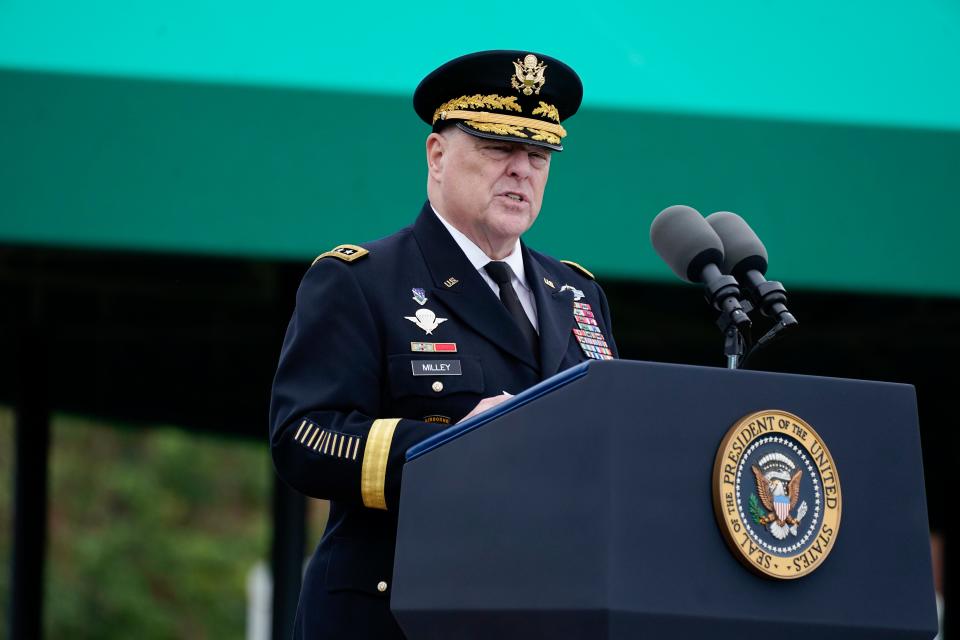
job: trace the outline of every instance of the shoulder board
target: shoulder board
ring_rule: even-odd
[[[369,251],[359,246],[351,244],[343,244],[334,248],[319,255],[313,262],[311,266],[320,260],[327,257],[334,257],[346,262],[352,262],[367,255]]]
[[[563,263],[566,264],[587,277],[595,281],[595,276],[588,270],[579,264],[575,262],[566,260],[559,260]]]

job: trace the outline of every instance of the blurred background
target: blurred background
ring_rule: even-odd
[[[960,4],[943,0],[787,3],[775,0],[517,4],[497,0],[461,7],[370,2],[361,6],[282,0],[268,5],[241,1],[93,2],[0,0],[0,604],[0,638],[288,638],[303,560],[324,530],[326,504],[296,496],[275,478],[267,449],[269,387],[298,282],[314,256],[338,244],[371,241],[413,221],[425,197],[424,126],[412,111],[411,95],[420,78],[444,61],[472,50],[514,48],[550,53],[579,71],[585,86],[584,107],[569,121],[565,152],[555,157],[543,212],[526,239],[535,248],[593,270],[609,295],[620,352],[628,358],[723,366],[721,338],[698,288],[675,279],[648,244],[649,221],[664,207],[683,202],[705,213],[726,209],[744,215],[768,247],[771,277],[786,284],[800,329],[750,362],[757,369],[904,382],[917,386],[936,586],[950,603],[949,472],[957,461],[954,390],[960,343],[960,281],[956,265],[960,220]]]

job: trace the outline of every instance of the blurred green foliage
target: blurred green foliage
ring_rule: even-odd
[[[246,577],[254,563],[269,558],[269,511],[272,474],[267,448],[262,443],[195,435],[173,428],[116,428],[73,417],[55,415],[52,428],[49,527],[44,609],[44,629],[46,638],[98,639],[129,638],[243,638],[246,621]],[[0,472],[6,480],[0,484],[0,557],[6,566],[0,579],[0,597],[5,608],[8,604],[11,494],[13,427],[9,412],[0,413]]]

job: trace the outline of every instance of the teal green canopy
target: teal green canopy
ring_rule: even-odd
[[[648,244],[649,222],[666,205],[686,203],[706,214],[722,208],[742,214],[768,245],[771,275],[793,287],[960,295],[960,284],[947,266],[960,234],[960,4],[932,0],[887,8],[868,2],[787,4],[748,0],[738,3],[483,3],[457,7],[373,2],[349,5],[287,0],[270,4],[242,2],[27,2],[0,3],[0,243],[308,259],[341,242],[357,243],[382,236],[411,221],[425,197],[424,139],[429,131],[410,108],[411,91],[424,74],[450,57],[485,48],[523,48],[550,53],[577,68],[585,83],[585,106],[567,122],[566,152],[555,156],[544,209],[527,239],[540,250],[581,263],[601,277],[672,279]]]

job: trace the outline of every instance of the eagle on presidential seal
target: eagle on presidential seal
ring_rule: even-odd
[[[795,517],[791,515],[799,499],[802,469],[796,469],[796,465],[787,455],[777,452],[762,457],[759,462],[751,467],[756,480],[756,484],[759,500],[766,513],[760,508],[755,495],[751,495],[750,504],[750,511],[756,523],[767,528],[776,539],[782,540],[790,534],[797,535],[798,527],[808,508],[805,501],[800,504]]]

